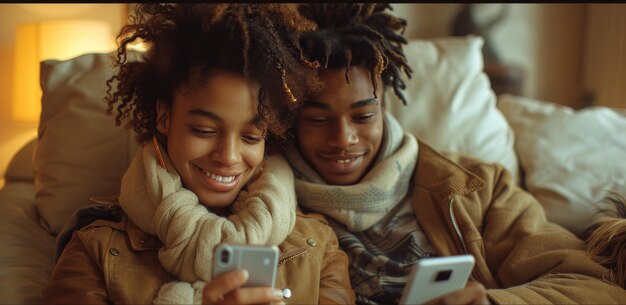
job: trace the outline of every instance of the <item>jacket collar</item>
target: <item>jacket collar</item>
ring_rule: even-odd
[[[125,225],[131,249],[136,251],[151,250],[157,250],[161,248],[162,244],[160,240],[155,236],[148,234],[144,232],[132,222],[128,216],[124,215],[121,222]]]
[[[88,200],[106,207],[110,210],[119,211],[122,216],[120,221],[116,223],[107,223],[107,226],[124,231],[127,233],[131,249],[135,251],[152,250],[158,250],[162,245],[161,241],[155,236],[145,233],[130,220],[130,219],[122,210],[118,200],[118,196],[114,196],[110,197],[92,197]]]
[[[416,171],[414,175],[414,183],[416,187],[422,188],[434,193],[446,196],[451,195],[465,195],[481,189],[487,185],[485,181],[465,168],[442,155],[426,144],[418,140],[419,146],[419,151],[417,160]]]

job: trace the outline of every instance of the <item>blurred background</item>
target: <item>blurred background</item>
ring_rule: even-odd
[[[474,34],[485,37],[485,71],[492,82],[492,87],[497,94],[510,93],[565,105],[578,109],[597,105],[626,108],[626,4],[542,3],[501,4],[495,3],[461,4],[449,3],[443,4],[401,3],[392,5],[395,14],[406,19],[409,23],[405,33],[406,38],[428,39],[456,35]],[[65,60],[83,53],[113,51],[115,38],[133,8],[133,4],[43,4],[0,4],[0,180],[11,157],[23,145],[36,134],[38,119],[38,61],[44,59]],[[31,106],[23,100],[34,100],[35,106]]]

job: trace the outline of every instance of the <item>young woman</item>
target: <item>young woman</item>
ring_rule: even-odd
[[[301,213],[296,207],[293,174],[285,161],[276,155],[265,158],[265,142],[283,139],[295,110],[296,101],[303,98],[316,84],[309,70],[315,66],[302,58],[298,40],[301,32],[311,29],[312,25],[285,6],[273,4],[153,4],[140,4],[129,24],[121,30],[116,62],[120,72],[109,80],[108,111],[117,110],[116,124],[130,118],[126,126],[133,128],[145,144],[135,157],[123,178],[119,199],[109,207],[121,215],[114,220],[98,220],[74,233],[58,261],[49,284],[43,292],[43,303],[76,304],[198,304],[253,304],[279,302],[307,304],[322,303],[354,303],[354,295],[348,279],[347,256],[338,249],[336,237],[321,215]],[[223,242],[243,244],[277,245],[281,251],[275,289],[269,287],[241,288],[248,275],[244,269],[212,278],[212,255],[214,247]],[[139,40],[149,46],[141,61],[127,62],[128,45]]]

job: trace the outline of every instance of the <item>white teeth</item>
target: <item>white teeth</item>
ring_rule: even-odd
[[[236,177],[237,176],[230,176],[226,177],[222,176],[209,172],[205,170],[202,170],[203,173],[209,177],[219,182],[228,183],[233,181]]]
[[[352,161],[356,159],[357,158],[352,158],[350,159],[340,160],[336,160],[336,162],[341,163],[347,163]]]

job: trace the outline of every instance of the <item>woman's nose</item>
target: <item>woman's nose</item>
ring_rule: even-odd
[[[241,157],[240,144],[237,137],[231,136],[225,136],[217,145],[217,147],[213,150],[211,154],[211,158],[215,161],[220,163],[225,166],[231,166],[241,162],[242,158]]]

